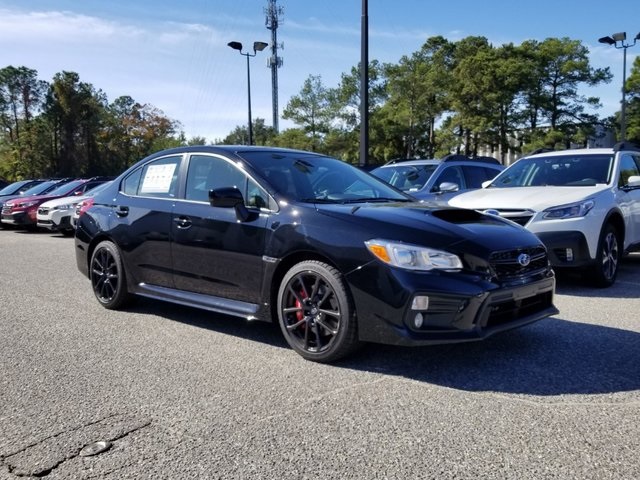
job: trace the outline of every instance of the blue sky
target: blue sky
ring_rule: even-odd
[[[264,0],[0,0],[0,66],[25,66],[37,70],[41,79],[50,81],[56,72],[76,71],[82,80],[103,91],[111,102],[120,95],[131,95],[137,102],[153,104],[170,117],[181,122],[187,136],[203,136],[210,140],[224,138],[236,125],[245,125],[247,120],[246,60],[226,45],[233,40],[249,45],[256,40],[270,42],[270,31],[265,28]],[[419,49],[428,37],[439,34],[452,41],[472,35],[486,36],[494,45],[565,36],[582,42],[589,48],[593,67],[610,67],[614,77],[610,84],[594,89],[583,88],[582,94],[600,96],[603,106],[598,112],[608,116],[620,107],[623,57],[622,51],[597,43],[599,37],[625,31],[631,41],[640,30],[640,1],[634,0],[615,4],[591,0],[540,0],[533,2],[460,0],[445,2],[410,0],[369,0],[370,60],[395,62]],[[360,61],[361,0],[277,0],[284,9],[283,21],[278,31],[278,41],[285,43],[281,55],[285,63],[278,73],[280,112],[292,95],[297,94],[308,75],[320,75],[325,86],[336,87],[342,74]],[[271,124],[271,75],[266,63],[267,50],[251,60],[252,114]],[[640,54],[640,44],[628,49],[627,66],[629,71],[636,55]],[[280,129],[293,126],[281,120]]]

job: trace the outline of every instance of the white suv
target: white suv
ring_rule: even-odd
[[[620,143],[613,148],[536,152],[515,162],[481,190],[464,193],[453,198],[448,202],[453,206],[474,209],[511,219],[537,234],[547,247],[552,265],[557,268],[576,267],[588,269],[592,281],[596,286],[606,287],[614,284],[621,254],[640,249],[640,149],[626,143]]]

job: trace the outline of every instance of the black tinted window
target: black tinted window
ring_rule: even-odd
[[[492,180],[500,171],[480,166],[462,166],[466,182],[466,188],[482,188],[482,183],[488,180]]]

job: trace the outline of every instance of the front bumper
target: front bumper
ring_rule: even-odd
[[[558,231],[556,232],[540,232],[536,234],[546,246],[551,264],[555,267],[583,267],[591,264],[596,260],[590,257],[588,242],[583,232],[579,231]]]
[[[37,226],[54,231],[59,230],[67,230],[72,228],[71,223],[71,219],[72,211],[66,210],[54,210],[45,215],[38,214],[37,221]]]
[[[347,276],[353,295],[358,317],[359,338],[364,341],[405,346],[415,346],[476,341],[506,330],[517,328],[559,313],[553,302],[556,278],[550,270],[519,285],[502,286],[474,274],[438,272],[412,272],[382,267],[371,264]],[[428,297],[428,307],[422,310],[412,310],[412,301],[417,296]]]
[[[20,226],[26,226],[35,225],[35,219],[30,216],[27,211],[20,211],[16,212],[7,214],[2,214],[0,219],[3,223]]]

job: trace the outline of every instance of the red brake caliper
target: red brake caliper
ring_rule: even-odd
[[[304,317],[304,313],[302,304],[298,298],[296,298],[295,305],[295,307],[301,309],[295,313],[298,321],[301,321]],[[299,292],[299,297],[303,299],[307,298],[307,296],[304,290],[303,290]]]

